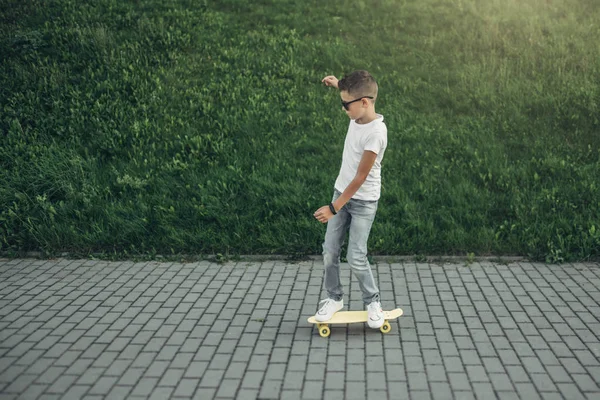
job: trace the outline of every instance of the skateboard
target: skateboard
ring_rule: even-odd
[[[309,323],[317,324],[317,326],[319,333],[322,337],[328,337],[330,334],[329,324],[346,324],[362,322],[367,322],[368,318],[367,315],[367,311],[341,311],[336,313],[335,313],[331,319],[323,322],[317,322],[314,316],[307,319]],[[383,312],[385,321],[383,325],[379,328],[383,334],[391,332],[391,326],[388,321],[399,317],[403,314],[403,310],[399,308],[392,310]]]

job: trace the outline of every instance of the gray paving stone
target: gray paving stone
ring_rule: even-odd
[[[281,393],[283,384],[283,380],[267,380],[263,382],[263,383],[261,388],[259,392],[259,398],[266,399],[277,399],[281,398]]]
[[[260,385],[265,372],[259,371],[247,371],[244,376],[241,387],[245,389],[260,389]]]
[[[33,385],[29,385],[19,394],[19,398],[26,399],[36,399],[38,398],[46,391],[47,387],[46,385],[42,385],[32,384]],[[17,394],[15,394],[16,398]],[[8,394],[7,397],[8,399]]]
[[[198,400],[205,399],[213,399],[217,391],[217,388],[209,388],[201,387],[196,390],[193,398]],[[246,391],[242,390],[242,391],[238,393],[238,397],[236,398],[243,399],[257,399],[257,391]]]
[[[592,379],[592,377],[588,374],[573,374],[571,376],[577,385],[583,392],[590,393],[595,393],[599,391],[600,385]]]
[[[159,379],[150,377],[142,377],[133,388],[131,392],[131,396],[149,396],[153,393],[154,389],[158,383]]]
[[[448,379],[451,386],[455,391],[467,391],[471,390],[471,385],[468,377],[466,373],[452,372],[448,372]]]
[[[82,385],[73,385],[68,388],[68,390],[63,395],[59,395],[61,399],[79,399],[83,398],[90,388],[90,386]],[[43,399],[47,396],[43,395],[42,397]]]
[[[135,384],[142,376],[144,372],[144,368],[128,368],[125,372],[120,378],[117,383],[119,385],[126,386],[130,386]]]
[[[366,366],[357,364],[349,368],[345,371],[344,372],[346,375],[346,381],[364,381],[366,378]]]
[[[95,385],[92,386],[88,394],[95,395],[106,395],[112,389],[113,385],[117,382],[118,378],[114,377],[102,377],[96,381]]]
[[[443,358],[444,365],[447,371],[450,372],[464,372],[465,370],[465,366],[463,365],[460,357],[448,356]]]
[[[192,397],[196,389],[199,385],[200,380],[196,379],[182,378],[178,383],[176,388],[172,396],[179,397]]]
[[[62,375],[51,385],[47,389],[47,393],[64,393],[68,391],[70,387],[75,384],[79,377],[76,375]]]

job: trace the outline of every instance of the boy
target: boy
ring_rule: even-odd
[[[380,328],[384,322],[379,293],[367,257],[367,243],[371,227],[377,210],[381,187],[381,163],[387,144],[387,129],[383,121],[383,116],[375,112],[375,103],[378,91],[378,87],[373,77],[366,71],[355,71],[339,80],[334,76],[326,76],[322,81],[327,86],[337,87],[340,91],[342,108],[351,119],[345,141],[341,168],[335,183],[334,195],[331,203],[318,209],[314,214],[315,218],[323,223],[328,223],[323,249],[325,272],[325,287],[329,297],[320,302],[321,307],[315,316],[316,320],[322,322],[328,320],[343,307],[343,289],[340,282],[340,252],[347,230],[349,234],[347,258],[350,266],[359,283],[368,313],[368,325],[372,328]]]

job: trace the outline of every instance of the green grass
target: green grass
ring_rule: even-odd
[[[10,0],[0,13],[0,234],[0,250],[124,254],[320,254],[325,227],[312,218],[312,212],[329,201],[339,166],[348,119],[339,107],[339,94],[320,85],[322,76],[367,68],[381,85],[376,110],[386,116],[389,143],[383,164],[383,192],[369,244],[371,254],[523,255],[546,261],[584,260],[600,256],[600,66],[600,11],[593,0],[544,1],[540,0],[305,1],[213,2],[162,0],[132,1]]]

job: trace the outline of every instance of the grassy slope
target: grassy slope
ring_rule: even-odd
[[[384,189],[370,244],[372,254],[450,253],[523,254],[554,261],[600,255],[598,99],[599,12],[590,1],[417,1],[253,2],[251,6],[235,1],[220,2],[218,7],[190,1],[84,2],[61,0],[44,7],[15,2],[2,13],[1,52],[8,55],[0,66],[0,127],[4,137],[0,145],[0,250],[42,248],[51,251],[161,252],[318,253],[325,229],[311,218],[312,211],[328,201],[339,166],[347,119],[339,109],[337,93],[319,86],[320,77],[364,68],[370,70],[381,84],[378,111],[386,116],[390,142],[384,163]]]

